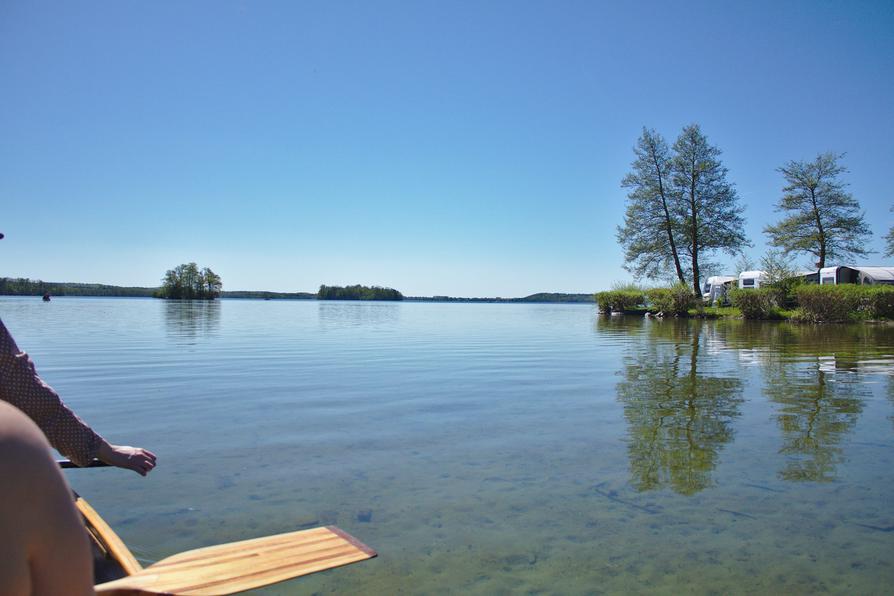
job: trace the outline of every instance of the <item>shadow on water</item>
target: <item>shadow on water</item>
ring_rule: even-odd
[[[649,341],[634,344],[624,363],[623,380],[617,386],[617,398],[623,404],[624,416],[628,425],[628,450],[631,484],[640,492],[668,487],[680,494],[691,495],[712,485],[711,473],[717,465],[720,451],[734,438],[733,420],[739,415],[743,386],[740,378],[706,373],[699,369],[705,359],[703,344],[706,338],[702,323],[683,320],[649,321],[642,325],[648,330]]]
[[[190,345],[194,344],[197,338],[212,336],[218,332],[220,324],[221,306],[220,301],[188,300],[165,300],[164,305],[165,328],[168,336],[178,342]]]

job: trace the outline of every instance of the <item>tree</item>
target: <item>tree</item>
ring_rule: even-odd
[[[219,297],[222,286],[221,278],[207,267],[200,271],[195,262],[186,264],[181,264],[172,270],[168,270],[162,280],[162,286],[158,293],[159,297],[178,299],[205,299],[212,300]]]
[[[892,226],[888,233],[885,237],[886,243],[886,249],[885,256],[894,256],[894,226]],[[890,209],[894,212],[894,206]]]
[[[672,261],[679,282],[685,283],[684,271],[681,264],[674,234],[675,221],[671,213],[670,181],[671,157],[667,144],[658,132],[644,128],[634,150],[636,157],[632,164],[633,171],[624,176],[621,187],[629,189],[624,225],[617,228],[617,238],[625,252],[624,268],[637,277],[657,278],[665,276]]]
[[[684,128],[673,147],[674,155],[671,161],[671,173],[674,214],[679,226],[679,243],[682,253],[689,257],[691,265],[692,284],[696,294],[700,293],[699,281],[702,269],[702,261],[713,252],[720,250],[732,255],[738,254],[743,247],[751,245],[743,233],[744,224],[743,211],[735,187],[726,180],[728,171],[719,158],[721,151],[710,145],[696,123]]]
[[[207,267],[202,270],[201,274],[204,282],[204,286],[205,294],[213,299],[214,298],[219,296],[222,288],[222,282],[220,276],[215,273]]]
[[[763,232],[769,236],[769,243],[788,252],[805,252],[817,257],[816,268],[824,268],[829,259],[844,259],[865,256],[871,252],[863,246],[871,235],[857,201],[846,190],[847,185],[839,177],[849,171],[837,162],[845,155],[819,154],[813,162],[790,161],[778,169],[786,181],[782,196],[775,210],[789,214],[776,224],[767,226]]]
[[[766,274],[766,282],[762,282],[768,285],[780,283],[795,277],[796,273],[790,257],[781,251],[775,250],[769,250],[761,260],[761,268]]]
[[[736,277],[739,277],[743,272],[750,271],[755,271],[755,266],[754,261],[747,255],[743,251],[740,255],[735,264]]]

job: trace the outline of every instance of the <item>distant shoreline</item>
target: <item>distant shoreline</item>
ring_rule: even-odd
[[[29,283],[19,291],[10,291],[10,287],[21,280],[10,278],[0,278],[0,296],[42,296],[46,294],[56,297],[153,297],[159,288],[114,286],[114,285],[67,282],[44,282],[27,280]],[[541,292],[522,297],[512,298],[494,297],[410,296],[404,297],[402,301],[415,302],[448,303],[580,303],[595,304],[594,293],[578,294]],[[317,294],[308,292],[282,292],[237,290],[221,292],[221,299],[299,300],[318,300]],[[323,301],[336,301],[340,302],[352,300],[328,300]]]

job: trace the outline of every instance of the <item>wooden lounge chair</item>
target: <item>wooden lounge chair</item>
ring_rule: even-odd
[[[339,528],[327,526],[196,549],[173,555],[144,568],[114,531],[84,499],[75,494],[75,502],[92,539],[95,554],[115,566],[114,580],[97,584],[95,588],[98,594],[109,596],[137,595],[141,594],[216,595],[230,594],[260,587],[375,557],[376,552]]]

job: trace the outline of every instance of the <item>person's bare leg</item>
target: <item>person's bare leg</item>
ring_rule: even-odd
[[[0,584],[4,595],[32,594],[37,596],[64,594],[78,595],[93,594],[92,559],[88,536],[73,502],[71,491],[51,456],[49,444],[40,430],[25,414],[8,404],[0,402],[0,520]]]

